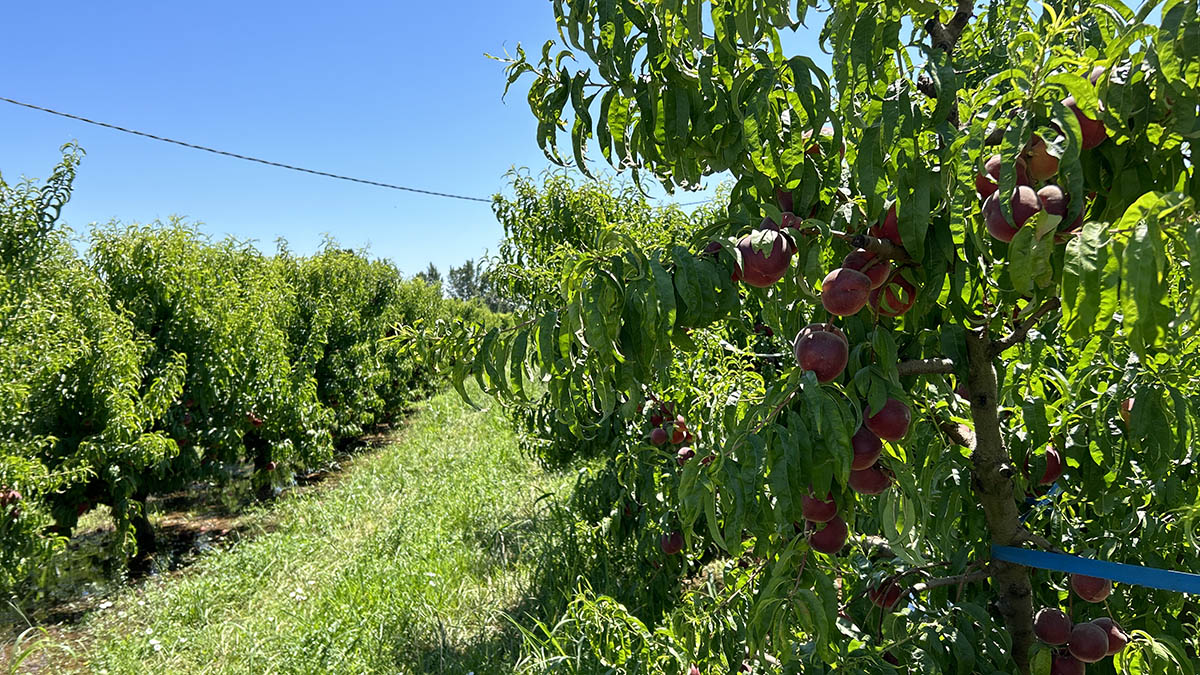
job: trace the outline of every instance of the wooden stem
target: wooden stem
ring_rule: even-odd
[[[929,358],[927,359],[904,361],[897,365],[898,374],[902,377],[914,375],[933,374],[953,374],[955,365],[952,360],[944,358]]]
[[[975,435],[975,442],[971,457],[973,468],[973,487],[985,515],[993,545],[1014,545],[1024,537],[1014,496],[1013,468],[1002,437],[998,406],[998,385],[994,361],[994,345],[983,328],[967,332],[967,343],[969,362],[968,388],[970,392]],[[1034,645],[1032,591],[1028,568],[1003,562],[993,564],[992,587],[997,597],[997,604],[1012,640],[1012,657],[1020,672],[1026,674],[1030,672],[1030,648]]]

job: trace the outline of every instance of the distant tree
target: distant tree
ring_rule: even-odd
[[[477,263],[473,260],[468,260],[458,267],[451,267],[448,276],[448,292],[451,297],[465,301],[478,298],[493,312],[507,312],[513,309],[512,303],[501,297],[492,274],[482,265]]]
[[[435,265],[431,261],[425,271],[419,272],[414,276],[421,279],[431,285],[436,284],[440,284],[442,280],[440,272]]]
[[[458,267],[451,267],[448,274],[448,291],[450,296],[462,300],[467,300],[477,297],[482,297],[484,285],[480,267],[475,264],[474,260],[469,259]]]

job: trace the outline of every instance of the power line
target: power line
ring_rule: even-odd
[[[0,96],[0,101],[105,128],[129,134],[242,160],[304,173],[362,184],[427,195],[476,202],[491,203],[491,199],[428,190],[397,185],[310,169],[207,147],[131,129],[117,125],[94,120],[84,117]],[[676,204],[678,206],[691,206],[705,203],[709,200],[702,200]]]
[[[491,203],[491,199],[453,194],[391,184],[294,166],[230,152],[159,136],[31,104],[0,96],[0,101],[101,127],[176,145],[251,162],[340,180],[426,195],[477,202]]]

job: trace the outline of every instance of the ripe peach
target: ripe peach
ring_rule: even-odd
[[[1046,185],[1037,191],[1037,196],[1042,209],[1052,215],[1056,215],[1065,218],[1069,208],[1069,201],[1068,197],[1061,187],[1056,185]]]
[[[683,442],[687,434],[687,427],[685,418],[681,415],[676,418],[674,426],[671,432],[671,444],[677,444]]]
[[[894,608],[901,598],[902,590],[898,585],[893,582],[888,582],[868,590],[867,595],[871,602],[878,607],[887,610]]]
[[[1112,586],[1110,580],[1072,573],[1070,580],[1071,588],[1083,599],[1092,603],[1102,602],[1111,594]]]
[[[891,484],[891,478],[884,472],[877,462],[864,470],[850,471],[848,483],[851,488],[860,494],[869,495],[877,495],[887,490]]]
[[[1034,629],[1038,639],[1047,644],[1054,645],[1061,645],[1068,642],[1073,624],[1072,620],[1062,610],[1055,608],[1043,608],[1037,612],[1034,618]]]
[[[1109,617],[1103,617],[1091,621],[1105,631],[1108,637],[1108,647],[1106,655],[1111,656],[1123,650],[1129,640],[1129,636]]]
[[[878,238],[886,239],[898,246],[903,246],[899,229],[896,207],[893,205],[886,214],[882,222],[869,228],[869,234]]]
[[[1071,655],[1080,661],[1086,663],[1094,663],[1100,661],[1106,656],[1109,643],[1107,633],[1100,627],[1093,623],[1079,623],[1072,628],[1068,644],[1068,650]]]
[[[656,428],[651,431],[649,440],[652,445],[659,446],[664,445],[670,439],[668,434],[663,428]]]
[[[1107,130],[1103,122],[1089,118],[1080,110],[1074,97],[1070,96],[1061,102],[1073,112],[1079,124],[1082,135],[1081,147],[1086,150],[1094,148],[1104,142],[1107,138]]]
[[[882,452],[882,442],[880,438],[864,426],[861,426],[852,437],[853,457],[851,465],[851,470],[864,470],[875,464]]]
[[[819,382],[825,383],[836,379],[844,370],[848,362],[849,353],[848,342],[843,334],[830,324],[810,324],[798,333],[794,342],[794,353],[797,361],[801,368],[815,373]]]
[[[1059,167],[1060,159],[1050,154],[1044,140],[1035,133],[1031,138],[1027,151],[1027,174],[1035,182],[1045,181],[1057,174]]]
[[[803,496],[801,501],[802,513],[803,517],[808,521],[812,523],[827,523],[837,516],[838,508],[832,497],[832,493],[827,494],[826,498],[823,500],[817,498],[810,493]]]
[[[809,544],[814,550],[831,555],[837,554],[844,546],[848,538],[848,526],[840,516],[836,516],[811,534],[809,538]]]
[[[871,289],[871,281],[868,276],[856,270],[845,268],[838,268],[829,273],[822,282],[821,293],[822,304],[829,313],[839,316],[849,316],[858,312],[866,305]]]
[[[997,191],[1003,160],[1001,154],[994,154],[986,161],[984,166],[986,174],[977,174],[975,178],[976,189],[982,198],[988,197]],[[1016,178],[1016,185],[1027,185],[1031,183],[1024,158],[1019,158],[1015,164]]]
[[[900,600],[901,591],[899,586],[888,580],[888,583],[877,586],[866,592],[866,597],[870,598],[871,603],[876,607],[882,609],[892,609]]]
[[[683,447],[678,450],[676,456],[676,461],[679,467],[685,466],[686,462],[695,456],[694,450],[690,447]]]
[[[1135,402],[1135,398],[1128,398],[1121,402],[1119,409],[1119,413],[1127,427],[1130,423],[1131,415]]]
[[[818,142],[811,142],[811,145],[805,150],[805,154],[811,156],[819,156],[823,155],[823,149]],[[828,139],[832,139],[833,129],[830,127],[823,127],[819,138]],[[843,141],[839,149],[839,156],[844,159],[845,153],[845,145]],[[803,137],[806,141],[812,138],[812,131],[808,130],[803,133]]]
[[[1045,453],[1046,468],[1042,476],[1039,481],[1039,485],[1050,485],[1057,481],[1061,476],[1063,472],[1063,461],[1060,453],[1054,446],[1049,446]]]
[[[660,538],[660,547],[664,554],[669,555],[677,554],[682,551],[684,545],[684,541],[682,533],[676,531],[668,534],[663,534]]]
[[[868,303],[874,312],[882,316],[893,317],[901,316],[910,310],[915,303],[917,293],[913,284],[900,275],[895,275],[885,285],[871,291],[868,297]]]
[[[882,439],[894,442],[901,440],[907,433],[911,418],[911,414],[908,406],[902,402],[890,397],[878,412],[872,414],[869,408],[864,410],[864,423],[869,430]]]
[[[793,213],[785,211],[781,216],[781,229],[802,229],[803,219]]]
[[[775,190],[775,196],[780,210],[784,212],[792,212],[794,203],[793,196],[791,192],[782,188],[777,187]]]
[[[982,211],[988,232],[995,238],[1006,243],[1011,241],[1022,226],[1042,209],[1037,193],[1030,187],[1021,184],[1015,188],[1010,199],[1010,209],[1013,222],[1009,222],[1003,213],[996,194],[992,194],[983,202]]]
[[[856,249],[848,254],[842,261],[842,267],[859,271],[867,275],[871,281],[871,289],[877,289],[885,283],[893,267],[889,260],[883,259],[864,249]]]
[[[765,288],[779,281],[786,273],[795,250],[791,239],[777,231],[769,230],[759,230],[741,238],[736,245],[742,256],[742,269],[735,272],[734,277],[754,287]],[[761,243],[761,247],[770,253],[765,254],[757,250],[756,243]]]

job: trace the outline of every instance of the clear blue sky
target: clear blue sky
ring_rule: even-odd
[[[46,5],[35,2],[7,3],[0,51],[0,95],[164,136],[295,165],[413,187],[485,197],[504,189],[503,174],[514,165],[539,171],[548,165],[535,143],[535,124],[519,88],[502,103],[503,65],[484,57],[485,52],[499,55],[521,43],[536,54],[544,40],[557,36],[548,0],[429,2],[155,2],[98,3],[73,0]],[[268,252],[277,237],[285,237],[297,253],[311,253],[327,232],[349,247],[369,245],[373,254],[391,258],[409,275],[433,262],[443,270],[494,249],[502,233],[487,204],[443,199],[347,183],[243,162],[123,134],[0,102],[0,173],[10,183],[22,176],[45,177],[57,160],[59,145],[75,139],[88,152],[63,220],[79,232],[95,221],[147,222],[177,214],[202,223],[209,233],[256,240]],[[807,35],[787,42],[828,64]],[[694,201],[698,196],[680,193],[677,201]]]

